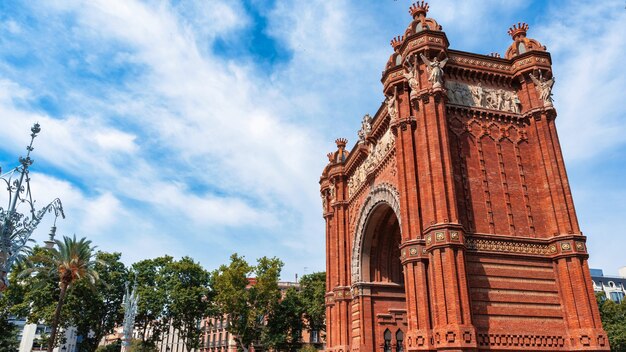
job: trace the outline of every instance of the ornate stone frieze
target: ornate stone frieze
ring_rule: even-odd
[[[565,344],[565,339],[559,335],[539,335],[501,334],[491,334],[481,333],[477,335],[478,345],[484,347],[491,346],[521,348],[527,347],[540,348],[562,348]]]
[[[454,55],[450,55],[451,61],[465,64],[469,64],[479,66],[496,69],[500,70],[507,71],[511,70],[511,66],[509,65],[498,63],[481,60],[470,58]]]
[[[480,82],[476,85],[471,85],[456,81],[447,81],[446,86],[448,93],[449,102],[453,104],[503,111],[511,113],[520,113],[520,102],[519,98],[515,92],[510,90],[483,87]]]
[[[541,255],[548,255],[556,253],[556,249],[546,244],[529,243],[508,241],[467,238],[465,242],[468,250],[488,251],[495,252]]]
[[[365,181],[368,174],[376,168],[385,158],[389,152],[394,148],[395,138],[390,129],[389,128],[375,144],[370,144],[370,153],[360,166],[358,166],[352,175],[348,178],[348,194],[350,198],[360,187]]]

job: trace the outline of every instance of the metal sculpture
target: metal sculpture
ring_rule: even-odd
[[[132,291],[130,291],[128,281],[125,286],[126,293],[123,300],[124,314],[123,329],[122,348],[122,352],[125,352],[130,344],[132,337],[132,333],[134,328],[135,318],[137,313],[139,297],[136,291],[136,286],[133,287]]]
[[[24,258],[30,251],[29,242],[32,242],[31,235],[37,227],[46,213],[54,212],[55,218],[49,241],[53,242],[56,229],[56,220],[59,216],[65,218],[61,201],[57,198],[40,210],[35,210],[35,202],[32,197],[30,185],[29,168],[35,161],[29,157],[33,149],[33,143],[35,138],[41,130],[40,125],[36,122],[31,129],[31,140],[27,148],[27,156],[18,158],[20,165],[3,175],[0,167],[0,179],[5,182],[9,196],[7,209],[0,207],[0,292],[6,290],[9,284],[7,276],[14,264]],[[16,210],[23,203],[29,208],[30,216],[21,213]]]

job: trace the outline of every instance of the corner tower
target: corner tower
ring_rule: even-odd
[[[609,351],[608,342],[600,322],[587,263],[586,239],[579,228],[555,126],[556,111],[551,99],[554,82],[550,55],[538,41],[526,37],[529,27],[521,22],[508,30],[513,40],[503,59],[497,53],[487,56],[450,49],[446,35],[435,20],[427,17],[428,4],[422,1],[410,6],[411,21],[404,34],[391,40],[393,51],[382,75],[383,93],[387,98],[374,115],[364,115],[355,146],[348,152],[346,139],[339,139],[320,180],[327,249],[327,350],[332,351]]]

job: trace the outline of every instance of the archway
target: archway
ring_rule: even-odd
[[[359,329],[362,333],[358,342],[362,350],[378,350],[391,348],[395,351],[404,351],[402,337],[406,331],[406,301],[403,268],[400,258],[401,231],[397,195],[389,185],[381,185],[373,190],[363,206],[355,240],[355,245],[353,255],[353,269],[357,269],[353,274],[353,286],[359,289],[360,293],[357,310],[360,314]],[[389,331],[393,331],[392,338],[385,338],[385,331],[389,336]]]

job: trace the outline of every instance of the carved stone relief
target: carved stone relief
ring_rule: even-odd
[[[520,102],[519,98],[515,92],[511,90],[489,88],[483,87],[480,82],[476,85],[471,85],[455,81],[446,81],[446,87],[448,90],[448,96],[449,102],[453,104],[484,108],[493,110],[497,110],[515,113],[520,113]]]
[[[348,194],[350,198],[360,187],[365,181],[367,177],[367,174],[374,170],[385,158],[389,152],[394,148],[395,138],[390,129],[389,128],[375,144],[370,144],[370,151],[367,157],[348,179]]]

